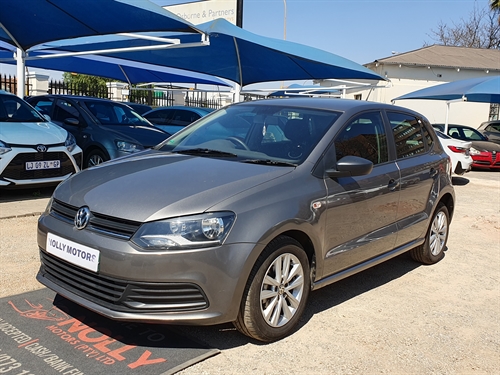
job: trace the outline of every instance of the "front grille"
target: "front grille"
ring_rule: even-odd
[[[77,295],[111,310],[130,313],[145,312],[171,312],[201,310],[208,307],[208,302],[204,293],[197,285],[189,283],[162,283],[129,281],[96,274],[72,265],[40,250],[41,264],[40,272],[42,276],[69,291]]]
[[[61,177],[76,172],[74,167],[69,157],[63,152],[31,152],[27,153],[21,153],[15,156],[9,164],[4,170],[0,177],[17,180],[38,179]],[[25,166],[25,162],[46,161],[50,160],[60,160],[61,164],[60,168],[36,170],[26,170]]]
[[[94,231],[103,234],[124,239],[129,239],[134,234],[141,224],[140,222],[131,221],[113,217],[93,212],[92,211],[89,223],[85,229],[86,230]],[[50,209],[50,214],[54,217],[73,225],[75,217],[79,207],[75,207],[54,199]]]

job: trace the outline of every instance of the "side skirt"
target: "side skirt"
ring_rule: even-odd
[[[362,263],[356,265],[317,281],[313,281],[311,284],[311,290],[316,290],[331,284],[355,274],[388,260],[408,251],[416,247],[422,245],[425,241],[425,237],[406,244],[393,250],[371,259]]]

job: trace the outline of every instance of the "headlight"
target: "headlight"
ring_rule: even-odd
[[[142,145],[128,142],[126,141],[115,140],[115,142],[116,146],[119,151],[129,152],[131,153],[140,151],[144,149]]]
[[[173,250],[190,249],[206,247],[212,247],[221,245],[228,234],[235,220],[235,214],[231,212],[217,212],[169,219],[160,221],[143,224],[132,238],[133,242],[142,248],[148,250]]]
[[[67,132],[67,137],[65,141],[65,146],[69,152],[71,152],[75,149],[76,145],[76,140],[74,136],[71,133]]]
[[[481,153],[481,152],[472,147],[470,149],[470,155],[480,155]]]
[[[0,155],[2,155],[10,151],[12,150],[8,144],[1,141],[0,142]]]

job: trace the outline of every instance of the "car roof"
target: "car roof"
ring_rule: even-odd
[[[395,110],[400,110],[416,114],[416,112],[410,109],[394,105],[375,102],[350,99],[315,98],[277,98],[275,99],[270,99],[244,102],[242,103],[236,103],[236,105],[272,105],[305,107],[314,109],[325,110],[348,111],[353,109],[360,110],[378,109]]]
[[[58,98],[67,98],[71,99],[84,100],[99,101],[117,103],[120,105],[124,104],[123,103],[115,101],[105,98],[100,98],[96,97],[79,95],[59,94],[46,94],[44,95],[32,96],[31,98],[49,97]]]

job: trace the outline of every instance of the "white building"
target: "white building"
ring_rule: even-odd
[[[489,75],[500,75],[500,50],[490,49],[480,49],[437,45],[433,45],[416,50],[398,54],[369,63],[364,65],[389,80],[386,87],[373,89],[351,89],[346,92],[346,98],[375,101],[385,103],[391,103],[393,99],[405,94],[421,89],[444,83]],[[456,102],[450,104],[449,123],[461,124],[476,127],[482,122],[490,119],[498,119],[498,104]],[[415,110],[426,116],[431,123],[444,123],[446,115],[447,105],[445,101],[429,100],[401,100],[394,103]],[[339,83],[324,81],[321,86],[334,86]]]

